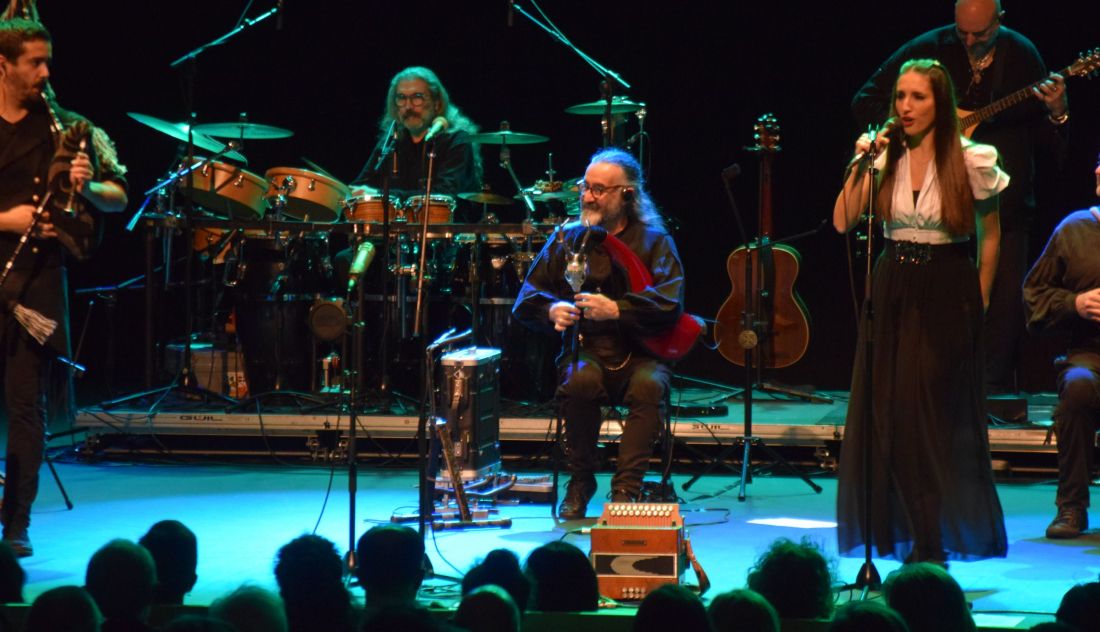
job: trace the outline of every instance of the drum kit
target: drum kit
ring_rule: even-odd
[[[331,315],[344,314],[345,329],[353,320],[354,296],[343,297],[346,269],[329,246],[332,234],[378,243],[385,205],[390,207],[390,270],[369,269],[362,283],[364,302],[384,303],[400,320],[395,332],[405,336],[407,291],[419,281],[417,231],[427,218],[428,238],[423,275],[431,304],[445,304],[447,325],[484,327],[478,343],[507,348],[509,313],[531,262],[561,218],[549,210],[545,222],[534,222],[530,211],[522,224],[501,224],[493,210],[524,201],[529,211],[535,202],[561,203],[567,215],[579,214],[579,179],[555,180],[552,163],[545,179],[521,188],[513,198],[485,190],[448,195],[412,196],[404,199],[351,188],[311,162],[309,168],[276,166],[260,175],[240,165],[248,163],[241,150],[245,141],[289,138],[294,134],[288,129],[245,121],[188,125],[137,113],[128,113],[137,122],[209,154],[182,160],[170,176],[152,189],[164,203],[158,216],[178,223],[182,206],[193,231],[190,246],[209,262],[226,265],[220,276],[231,293],[237,340],[242,351],[248,392],[254,395],[271,391],[317,392],[340,384],[329,382],[320,366],[333,363],[333,351],[318,347],[318,340],[339,344],[340,319]],[[507,147],[548,142],[547,136],[509,130],[505,122],[501,130],[471,135],[474,143]],[[455,211],[460,201],[481,209],[480,222],[455,223]],[[503,394],[520,399],[546,397],[547,393],[508,392],[506,380]],[[640,104],[616,103],[614,113],[634,111]],[[588,103],[569,109],[580,114],[597,114]],[[383,274],[397,280],[397,285],[383,285]],[[316,322],[323,323],[323,332],[310,331]],[[389,296],[382,296],[382,287],[390,287]]]

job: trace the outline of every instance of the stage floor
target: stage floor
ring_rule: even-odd
[[[183,521],[198,534],[200,580],[186,602],[203,605],[246,581],[274,589],[273,560],[278,547],[296,536],[313,531],[333,540],[342,553],[349,544],[349,497],[345,467],[270,460],[248,463],[190,462],[168,455],[157,461],[59,462],[56,468],[75,506],[67,511],[58,489],[45,470],[31,530],[36,555],[23,561],[28,577],[26,596],[29,600],[47,588],[67,584],[82,584],[85,565],[94,550],[114,537],[138,539],[155,521],[171,518]],[[744,502],[737,501],[737,477],[709,474],[680,495],[696,553],[713,582],[712,594],[744,585],[746,573],[757,556],[777,537],[810,538],[835,557],[834,511],[836,482],[830,474],[814,478],[825,489],[817,495],[800,478],[755,475]],[[997,485],[1005,510],[1010,547],[1007,559],[951,564],[951,571],[973,600],[973,608],[984,624],[1008,627],[1028,613],[1053,613],[1063,593],[1075,583],[1095,580],[1100,569],[1100,534],[1091,533],[1072,541],[1048,541],[1042,534],[1053,513],[1054,487],[1052,481],[1014,480]],[[544,503],[500,507],[500,515],[512,518],[511,529],[429,532],[427,548],[437,574],[459,576],[493,548],[506,547],[525,557],[535,546],[563,538],[588,551],[588,536],[578,530],[594,521],[556,522]],[[415,503],[416,471],[365,462],[359,473],[355,535],[395,514],[410,511]],[[835,567],[838,583],[855,579],[862,559],[841,559]],[[436,588],[423,594],[425,600],[449,603],[457,591],[445,582],[435,582]],[[598,516],[610,481],[607,474],[600,476],[600,491],[588,510]],[[875,561],[883,577],[898,565],[894,562]],[[677,491],[688,476],[675,475]]]

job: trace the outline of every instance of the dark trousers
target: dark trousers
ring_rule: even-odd
[[[1073,352],[1058,360],[1057,365],[1060,370],[1058,381],[1059,402],[1053,414],[1057,441],[1059,475],[1056,501],[1059,507],[1069,505],[1085,508],[1089,507],[1089,487],[1094,460],[1095,435],[1100,407],[1100,355],[1090,352]]]
[[[564,355],[560,368],[562,377],[558,391],[565,423],[568,465],[573,476],[592,476],[598,468],[597,444],[602,423],[601,405],[623,405],[628,409],[620,442],[618,464],[612,483],[613,491],[635,495],[639,492],[652,450],[653,442],[660,428],[660,420],[665,413],[665,396],[670,386],[671,370],[654,358],[634,356],[621,369],[613,371],[605,367],[593,356],[582,352],[575,367],[568,353]]]
[[[8,312],[0,313],[0,333],[4,358],[6,408],[9,426],[2,509],[0,513],[4,536],[19,535],[29,527],[31,506],[37,496],[39,483],[39,471],[43,460],[47,414],[46,405],[46,388],[48,381],[50,358],[49,353],[30,337]]]
[[[1028,235],[1026,230],[1006,230],[1001,236],[1000,251],[994,285],[992,289],[989,308],[986,313],[984,330],[985,340],[985,384],[987,394],[1011,393],[1017,391],[1017,372],[1022,342],[1026,332],[1022,298],[1022,286],[1027,270]]]

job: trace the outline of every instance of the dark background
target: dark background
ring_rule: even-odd
[[[847,108],[852,95],[882,60],[907,39],[954,19],[950,0],[901,4],[855,0],[848,2],[579,2],[544,2],[543,8],[578,47],[618,72],[632,85],[629,95],[648,104],[647,130],[652,134],[650,184],[657,202],[681,224],[676,236],[687,273],[687,309],[712,319],[731,291],[724,260],[740,240],[718,173],[734,161],[745,171],[733,184],[737,202],[753,231],[758,198],[755,156],[745,151],[758,115],[773,111],[782,126],[782,150],[775,163],[775,232],[778,237],[811,229],[828,217],[857,130]],[[518,14],[507,27],[507,1],[387,3],[287,0],[282,31],[272,18],[197,59],[193,108],[200,122],[231,121],[245,111],[251,120],[293,129],[293,139],[247,143],[250,170],[260,174],[273,165],[303,167],[303,155],[348,181],[357,173],[373,142],[389,78],[406,65],[427,65],[438,72],[456,104],[488,131],[507,119],[514,130],[548,135],[550,143],[514,148],[513,163],[525,185],[543,177],[549,151],[560,176],[577,177],[600,142],[599,118],[566,115],[564,107],[597,99],[599,78],[582,60]],[[122,229],[147,189],[174,159],[176,143],[127,118],[129,110],[177,121],[186,118],[183,72],[169,68],[169,61],[231,29],[247,3],[241,0],[75,2],[40,0],[41,16],[54,35],[53,83],[63,104],[91,118],[115,138],[130,172],[132,208],[109,221],[106,245],[92,262],[72,269],[73,288],[120,282],[143,272],[142,239]],[[847,388],[856,329],[844,239],[830,229],[797,242],[803,265],[796,287],[811,313],[811,344],[805,357],[794,366],[772,372],[775,380],[824,388]],[[1100,82],[1069,81],[1073,131],[1070,157],[1063,175],[1054,174],[1042,196],[1032,256],[1036,256],[1052,226],[1068,211],[1095,203],[1092,170],[1100,144]],[[1006,24],[1031,37],[1052,69],[1065,67],[1084,49],[1099,45],[1093,0],[1034,2],[1005,0]],[[141,384],[141,293],[121,294],[114,328],[120,359],[109,389],[115,392]],[[105,388],[110,374],[101,370],[109,329],[100,311],[92,316],[82,357],[93,369],[82,387],[83,399]],[[698,349],[679,367],[685,373],[725,382],[739,382],[742,372],[713,351]],[[1050,390],[1049,346],[1031,342],[1021,385],[1028,390]],[[486,174],[495,191],[512,192],[493,146],[484,146]],[[180,309],[162,309],[157,324],[168,332],[181,329]],[[74,301],[74,340],[87,312],[84,297]],[[274,0],[257,0],[247,14],[255,16],[270,8]],[[519,220],[519,208],[500,213],[505,221]]]

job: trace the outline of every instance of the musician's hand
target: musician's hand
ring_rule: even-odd
[[[1059,73],[1052,73],[1049,77],[1032,87],[1032,93],[1044,103],[1053,117],[1060,117],[1068,111],[1068,98],[1064,79]]]
[[[861,157],[867,155],[869,152],[872,144],[870,134],[864,133],[856,140],[854,151],[854,156]],[[874,143],[876,147],[876,153],[880,153],[884,151],[889,141],[888,137],[884,134],[879,134],[876,138]]]
[[[1095,322],[1100,322],[1100,288],[1098,288],[1077,294],[1075,301],[1076,311],[1081,318]]]
[[[574,324],[579,320],[581,313],[580,309],[575,305],[566,301],[560,301],[551,305],[549,309],[549,319],[553,323],[555,330],[561,332]]]
[[[93,180],[94,174],[90,157],[85,152],[78,152],[72,161],[69,173],[70,181],[75,192],[83,192],[85,183]]]
[[[367,196],[376,197],[381,194],[380,190],[374,188],[366,185],[357,185],[351,187],[351,195],[354,197]]]
[[[601,294],[578,293],[575,297],[577,306],[581,308],[585,318],[596,321],[613,320],[618,319],[620,314],[618,304],[609,298]]]
[[[36,207],[30,204],[21,204],[10,208],[6,211],[0,213],[0,231],[23,235],[27,230],[32,224]],[[47,238],[56,236],[56,232],[50,223],[48,214],[44,211],[38,225],[32,232],[30,236],[36,238]]]

